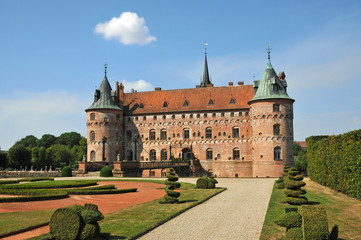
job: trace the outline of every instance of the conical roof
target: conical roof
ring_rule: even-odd
[[[95,91],[95,95],[94,100],[90,107],[85,110],[89,110],[96,109],[112,109],[123,110],[113,101],[112,94],[112,89],[107,78],[106,73],[104,77],[104,78],[99,88]]]
[[[204,66],[203,79],[200,85],[201,87],[205,87],[209,84],[211,84],[211,80],[210,82],[209,77],[208,67],[207,60],[207,56],[205,53],[205,61]]]
[[[261,79],[261,80],[254,81],[254,86],[255,94],[252,100],[251,101],[267,99],[287,99],[294,100],[288,96],[286,89],[287,85],[286,80],[280,80],[271,64],[270,60],[269,59],[267,66]]]

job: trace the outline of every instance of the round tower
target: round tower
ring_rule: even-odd
[[[288,96],[286,89],[287,85],[283,71],[278,77],[272,66],[269,58],[267,66],[261,80],[254,82],[255,97],[249,102],[252,132],[253,171],[253,177],[278,177],[281,175],[284,165],[293,165],[293,104],[294,100]]]
[[[96,89],[93,102],[91,106],[85,110],[87,114],[87,161],[94,162],[111,162],[116,161],[118,154],[122,155],[123,119],[123,109],[122,104],[119,100],[119,87],[117,82],[116,86],[116,90],[113,92],[106,75],[106,67],[105,70],[105,76],[98,90]]]

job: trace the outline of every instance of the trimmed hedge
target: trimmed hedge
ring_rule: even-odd
[[[71,167],[67,166],[65,166],[61,171],[61,177],[72,177],[72,171]]]
[[[2,185],[1,184],[0,189],[47,189],[62,188],[83,187],[92,186],[97,184],[97,180],[81,180],[77,181],[71,180],[68,181],[64,180],[66,181],[61,181],[41,182],[29,183],[17,185]]]
[[[311,179],[323,185],[350,196],[361,200],[361,130],[356,130],[341,135],[333,136],[312,136],[306,139],[307,143],[307,148],[308,166],[307,171]]]
[[[54,181],[54,178],[52,177],[36,177],[34,178],[24,178],[17,180],[20,182],[28,182],[43,181]]]
[[[19,189],[1,189],[0,187],[0,194],[15,195],[23,195],[25,196],[17,197],[6,197],[0,198],[0,202],[22,202],[33,201],[52,200],[65,198],[69,197],[66,191],[60,190],[45,190]]]
[[[326,240],[329,238],[328,225],[327,217],[325,208],[324,207],[319,205],[313,206],[309,206],[305,205],[300,207],[300,212],[302,216],[302,228],[304,236],[304,239],[311,239]]]
[[[288,230],[294,228],[300,228],[302,224],[302,218],[301,216],[298,212],[294,211],[290,211],[282,215],[274,221],[277,225],[284,227]]]
[[[100,172],[100,177],[113,177],[112,169],[110,167],[106,166],[102,168]]]
[[[89,195],[108,194],[118,194],[132,192],[136,192],[137,190],[137,188],[131,188],[129,189],[114,189],[94,190],[80,189],[76,189],[66,190],[68,194],[75,195]]]
[[[286,232],[286,236],[285,239],[288,240],[303,240],[303,236],[302,229],[300,228],[294,228],[290,229],[290,230]]]
[[[20,182],[17,180],[0,180],[0,185],[3,184],[15,184]]]
[[[196,186],[196,188],[204,189],[208,189],[215,188],[215,185],[219,182],[213,177],[208,178],[206,177],[199,177],[201,178],[197,179]]]

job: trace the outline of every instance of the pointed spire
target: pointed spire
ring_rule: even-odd
[[[205,61],[204,66],[203,79],[200,85],[201,87],[205,87],[209,84],[211,84],[211,82],[209,78],[208,66],[207,61],[207,48],[208,44],[209,43],[205,42]]]

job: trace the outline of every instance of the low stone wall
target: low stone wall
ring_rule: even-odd
[[[16,178],[35,177],[59,177],[61,176],[61,172],[59,171],[0,171],[0,178]],[[74,172],[73,175],[74,176],[75,176]]]

